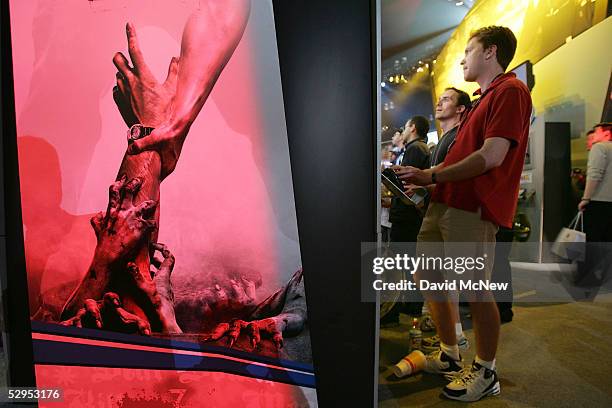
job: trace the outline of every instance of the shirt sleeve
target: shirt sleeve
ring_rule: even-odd
[[[517,86],[509,86],[492,95],[493,99],[490,104],[490,109],[487,116],[486,130],[484,138],[500,137],[507,139],[511,142],[511,147],[517,146],[525,134],[525,127],[529,125],[529,119],[531,112],[531,98],[527,91]]]
[[[607,161],[608,159],[605,150],[600,143],[593,145],[588,157],[587,172],[587,178],[591,180],[595,180],[599,181],[603,179],[607,165]]]

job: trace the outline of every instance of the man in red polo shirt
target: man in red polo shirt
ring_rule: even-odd
[[[492,26],[479,29],[471,34],[462,63],[465,81],[479,83],[480,89],[474,94],[481,95],[460,125],[455,141],[442,164],[427,170],[405,167],[395,170],[404,182],[420,185],[437,184],[419,234],[417,252],[432,256],[432,251],[442,251],[435,256],[468,257],[485,257],[485,268],[474,272],[474,281],[489,280],[494,254],[495,236],[499,226],[511,227],[517,203],[520,176],[522,171],[527,143],[532,105],[528,88],[511,73],[504,74],[515,53],[517,41],[511,30],[505,27]],[[492,293],[486,289],[467,293],[470,304],[476,339],[476,356],[472,366],[462,370],[455,332],[455,318],[445,292],[424,292],[431,301],[433,316],[438,328],[441,348],[427,356],[426,371],[451,375],[458,373],[444,389],[443,394],[449,398],[464,401],[476,401],[486,396],[499,394],[500,387],[495,368],[495,358],[500,328],[500,318]],[[459,278],[461,272],[457,268],[444,278],[436,271],[436,280]],[[424,271],[417,271],[417,281],[426,278]],[[438,250],[431,250],[433,242],[443,243],[434,245]]]

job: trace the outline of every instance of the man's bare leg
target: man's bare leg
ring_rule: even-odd
[[[452,302],[448,301],[429,301],[434,321],[436,325],[437,333],[439,335],[441,343],[451,346],[457,345],[457,337],[455,331],[455,326],[456,322],[455,317],[457,312],[457,308],[453,306]]]
[[[476,346],[477,356],[481,359],[487,361],[494,361],[499,340],[500,328],[500,318],[497,306],[494,301],[479,301],[470,303],[476,341]]]

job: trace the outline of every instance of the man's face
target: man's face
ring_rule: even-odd
[[[404,140],[407,140],[408,136],[409,136],[412,134],[416,133],[416,129],[414,125],[410,120],[406,122],[402,136],[403,136]]]
[[[597,143],[611,141],[612,139],[612,132],[610,128],[607,128],[599,126],[595,128],[595,131],[587,136],[587,150],[591,150],[592,146]]]
[[[484,50],[482,45],[477,38],[473,37],[469,41],[466,47],[464,57],[461,63],[463,68],[464,80],[468,82],[473,82],[477,80],[480,75],[484,72],[486,62],[490,57],[491,50]]]
[[[435,118],[438,120],[444,120],[452,118],[460,115],[460,110],[457,105],[457,100],[458,96],[456,92],[450,89],[441,94],[436,105],[435,114]]]
[[[396,131],[392,137],[392,143],[393,145],[397,145],[399,142],[401,138],[401,132],[397,131]]]

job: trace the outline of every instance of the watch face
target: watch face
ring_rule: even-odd
[[[142,134],[143,126],[139,124],[134,124],[128,131],[128,140],[131,141],[137,140],[142,137]]]

